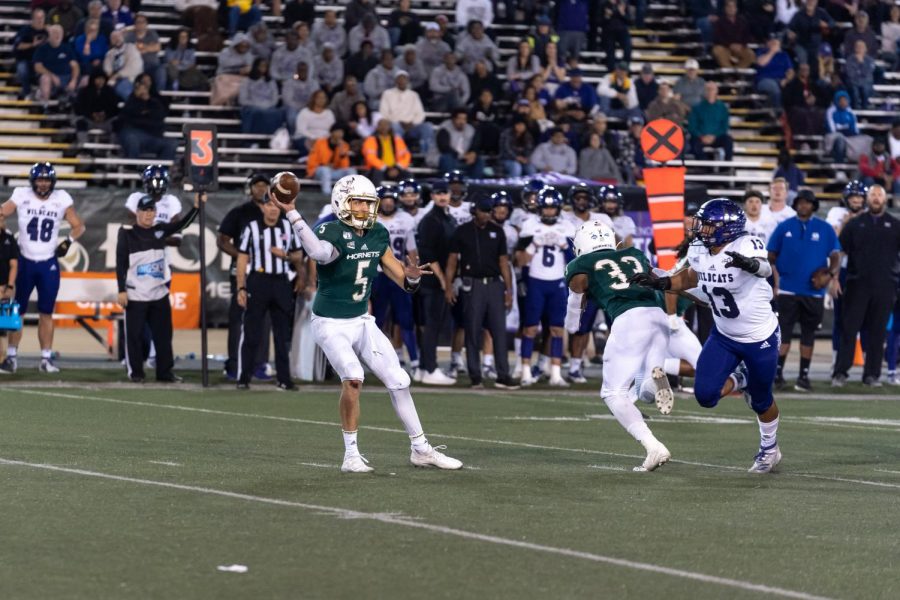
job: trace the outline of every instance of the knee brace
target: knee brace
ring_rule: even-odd
[[[383,381],[387,389],[392,391],[407,388],[411,385],[411,381],[409,373],[398,365],[388,370]]]

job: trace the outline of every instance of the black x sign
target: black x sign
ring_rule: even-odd
[[[655,154],[661,147],[665,147],[674,154],[678,155],[680,151],[676,146],[669,141],[670,137],[678,130],[677,126],[672,126],[665,134],[661,134],[651,127],[647,127],[647,131],[657,140],[647,153],[649,155]]]

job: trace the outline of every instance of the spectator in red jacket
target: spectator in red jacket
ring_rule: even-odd
[[[867,186],[878,184],[892,191],[895,195],[900,193],[900,178],[897,177],[900,172],[900,160],[892,158],[886,150],[885,139],[877,138],[873,141],[870,153],[860,155],[859,164],[860,177]]]

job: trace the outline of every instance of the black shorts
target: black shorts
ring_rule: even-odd
[[[824,312],[824,297],[802,296],[786,294],[779,294],[777,298],[779,318],[783,341],[787,344],[791,340],[795,323],[799,322],[801,331],[800,340],[801,345],[810,346],[814,344],[815,334],[822,320]]]

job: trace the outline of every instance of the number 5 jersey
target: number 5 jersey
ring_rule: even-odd
[[[55,257],[60,224],[68,208],[73,206],[73,198],[64,190],[54,190],[46,200],[39,199],[30,187],[19,187],[14,189],[10,201],[16,205],[18,218],[18,241],[21,255],[29,260],[36,262],[49,260]]]
[[[769,338],[778,326],[778,321],[771,305],[773,291],[766,279],[737,268],[727,266],[732,259],[725,252],[732,251],[748,257],[766,260],[768,255],[763,240],[751,235],[745,235],[723,247],[717,255],[711,255],[708,249],[700,245],[691,245],[687,256],[690,267],[697,273],[698,287],[688,292],[701,300],[708,302],[713,313],[715,325],[719,332],[732,340],[742,343],[760,342]]]

